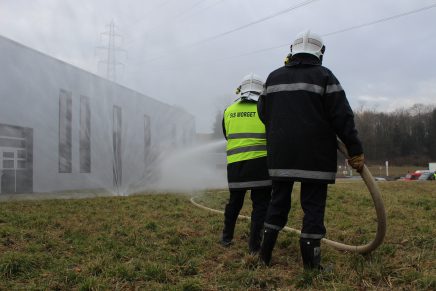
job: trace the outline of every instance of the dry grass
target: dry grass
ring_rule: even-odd
[[[217,244],[223,221],[222,215],[211,213],[190,204],[187,194],[144,195],[76,200],[20,201],[0,203],[0,289],[53,290],[136,290],[292,290],[298,288],[316,290],[372,290],[376,289],[413,290],[436,290],[435,228],[436,214],[436,182],[384,182],[379,184],[385,201],[388,219],[388,231],[385,243],[376,251],[368,256],[340,252],[323,245],[323,264],[332,267],[332,271],[321,273],[303,272],[298,247],[298,237],[291,233],[281,233],[273,254],[273,265],[269,268],[258,266],[256,258],[247,254],[248,222],[243,220],[238,222],[234,244],[229,248],[223,248]],[[362,182],[337,183],[330,187],[326,218],[329,238],[355,244],[366,242],[373,237],[376,225],[371,199]],[[229,193],[223,190],[198,193],[197,201],[222,210]],[[298,196],[298,184],[294,191],[293,207],[288,225],[298,228],[302,222]],[[246,200],[242,213],[247,215],[250,211],[250,201]]]

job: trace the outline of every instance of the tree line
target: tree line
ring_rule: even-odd
[[[400,166],[405,165],[427,166],[429,162],[436,162],[436,107],[419,104],[415,104],[409,108],[399,109],[393,112],[379,112],[375,110],[367,109],[362,108],[354,111],[356,127],[359,133],[359,137],[363,144],[366,161],[369,165],[384,164],[386,160],[392,165]],[[221,125],[222,119],[222,111],[216,113],[215,121],[213,125],[213,136],[218,139],[223,137]],[[342,161],[342,156],[338,154],[338,158]]]
[[[416,104],[409,108],[397,110],[389,113],[381,112],[377,112],[374,110],[359,110],[355,111],[355,123],[364,147],[365,156],[368,163],[381,164],[388,160],[393,165],[412,165],[427,166],[429,162],[436,161],[436,108],[433,106],[427,106],[420,104]]]

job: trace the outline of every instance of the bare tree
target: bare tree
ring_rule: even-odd
[[[389,113],[376,112],[373,110],[363,109],[356,111],[356,126],[358,130],[364,146],[365,154],[369,163],[383,163],[386,159],[397,165],[405,164],[426,165],[430,159],[436,159],[436,110],[434,107],[417,104],[409,108],[396,110],[395,112]]]

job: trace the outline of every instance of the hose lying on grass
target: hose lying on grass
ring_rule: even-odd
[[[377,229],[375,237],[372,241],[364,245],[353,246],[323,238],[322,241],[327,244],[339,250],[367,254],[375,250],[382,243],[386,233],[386,215],[384,205],[380,195],[380,191],[372,175],[366,165],[365,166],[360,174],[370,193],[375,207],[377,219]],[[209,208],[195,202],[193,196],[190,200],[193,205],[212,212],[224,214],[224,211]],[[338,138],[338,147],[347,159],[349,157],[347,150],[344,144]],[[299,230],[286,226],[282,229],[286,231],[294,232],[300,234]],[[242,215],[238,215],[239,218],[250,219],[250,217]]]

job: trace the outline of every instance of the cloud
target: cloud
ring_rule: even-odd
[[[429,106],[436,106],[436,96],[431,97],[425,96],[420,96],[392,97],[376,96],[365,95],[357,97],[357,102],[351,105],[355,109],[368,109],[377,111],[382,112],[392,112],[399,109],[409,108],[416,104],[423,104]]]
[[[385,102],[389,100],[389,98],[380,96],[374,96],[365,95],[357,97],[357,100],[360,102]]]

